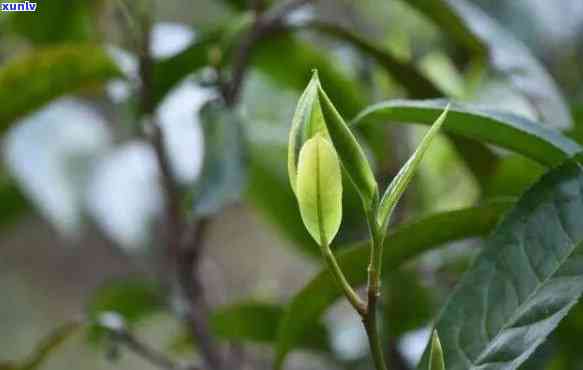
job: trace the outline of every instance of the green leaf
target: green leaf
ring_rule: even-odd
[[[153,282],[136,278],[129,279],[120,279],[107,282],[94,291],[86,309],[89,318],[93,320],[98,319],[100,315],[106,312],[114,312],[121,315],[130,328],[144,319],[160,311],[165,303],[159,293],[159,287]],[[96,342],[100,340],[105,333],[104,329],[98,325],[91,325],[89,329],[89,340]]]
[[[41,107],[52,100],[65,94],[73,93],[83,88],[95,87],[110,79],[121,76],[120,72],[104,50],[96,46],[85,44],[73,44],[38,50],[12,59],[0,68],[0,99],[6,102],[10,100],[10,104],[1,104],[0,109],[0,135],[15,120]]]
[[[312,138],[306,141],[300,152],[298,167],[297,184],[297,196],[302,219],[309,233],[320,246],[327,248],[338,232],[342,218],[342,175],[339,161],[333,146],[322,134],[318,134]]]
[[[41,367],[48,359],[53,352],[59,348],[62,344],[82,327],[82,323],[74,321],[66,323],[56,328],[39,343],[36,348],[17,368],[20,370],[35,370]]]
[[[452,104],[448,114],[447,122],[443,126],[445,131],[454,133],[514,151],[547,166],[553,166],[558,164],[583,149],[577,143],[555,131],[544,127],[526,118],[508,113],[504,113],[478,108],[464,104]],[[360,113],[354,121],[354,125],[386,122],[391,123],[397,122],[410,123],[431,124],[435,116],[441,113],[447,103],[439,100],[422,101],[406,100],[394,100],[373,105]]]
[[[267,343],[271,344],[275,342],[277,335],[277,329],[285,312],[283,307],[278,305],[255,302],[247,302],[221,307],[211,314],[210,323],[214,334],[221,339],[232,341]],[[311,349],[325,352],[330,350],[330,345],[328,342],[328,333],[325,327],[321,323],[317,323],[314,328],[313,335],[305,338],[307,340],[300,346],[306,349]]]
[[[418,9],[437,24],[440,28],[473,50],[481,43],[479,47],[487,49],[490,61],[494,67],[507,76],[516,88],[524,93],[538,112],[544,122],[558,128],[569,128],[572,124],[572,119],[564,98],[557,85],[541,63],[536,59],[525,45],[506,30],[477,6],[466,0],[409,0],[408,4]]]
[[[369,208],[373,202],[378,196],[378,187],[374,175],[363,150],[348,126],[336,109],[320,85],[318,87],[318,95],[322,112],[328,133],[337,152],[343,166],[362,198],[365,208]]]
[[[347,28],[331,23],[309,21],[295,28],[300,30],[306,27],[319,31],[348,43],[373,59],[386,71],[388,75],[402,86],[410,98],[419,99],[437,98],[448,94],[420,72],[416,66],[408,62],[401,61],[380,45],[370,41]],[[484,181],[490,176],[498,160],[497,156],[487,147],[483,144],[472,140],[468,140],[456,135],[448,135],[481,185],[484,185]]]
[[[430,358],[428,370],[445,370],[445,367],[443,351],[437,331],[433,331],[432,337],[431,339]]]
[[[570,160],[548,173],[522,197],[488,239],[481,254],[450,296],[437,321],[436,328],[440,334],[448,370],[472,370],[476,369],[511,370],[518,368],[547,337],[577,301],[583,291],[583,252],[581,247],[583,239],[583,170],[580,164]],[[426,369],[427,355],[419,368]]]
[[[208,216],[216,213],[229,204],[240,200],[247,180],[248,164],[248,156],[243,127],[241,118],[237,112],[227,108],[223,103],[216,101],[211,101],[201,108],[200,115],[200,120],[204,135],[205,152],[203,168],[195,188],[193,204],[195,214],[199,216]]]
[[[293,117],[289,135],[288,154],[288,172],[291,186],[294,192],[297,193],[296,185],[297,179],[297,167],[298,155],[305,141],[313,136],[317,132],[325,129],[321,112],[317,96],[317,76],[314,74],[308,85],[300,97],[295,111]]]
[[[385,229],[388,225],[392,214],[396,206],[412,179],[425,153],[429,147],[434,137],[436,136],[445,120],[448,112],[449,106],[447,106],[441,115],[437,119],[428,131],[414,153],[393,179],[382,197],[378,212],[378,224]]]
[[[383,256],[383,269],[388,272],[409,260],[444,243],[485,235],[494,227],[500,216],[513,202],[499,201],[476,207],[441,213],[400,226],[387,236],[385,243],[385,252]],[[298,345],[305,337],[310,335],[310,330],[324,312],[344,295],[328,270],[324,269],[317,274],[301,291],[296,294],[290,303],[285,316],[279,328],[276,352],[276,368],[281,369],[288,353]],[[337,256],[338,263],[350,283],[355,287],[366,283],[369,258],[369,242],[363,242],[351,248],[341,250]]]

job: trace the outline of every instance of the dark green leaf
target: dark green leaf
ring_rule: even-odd
[[[556,165],[569,156],[581,151],[581,147],[570,139],[553,130],[544,127],[521,116],[476,108],[469,105],[452,104],[449,112],[447,121],[444,125],[444,130],[470,138],[496,145],[516,152],[547,166]],[[355,119],[354,124],[361,124],[377,122],[395,123],[393,122],[431,124],[436,116],[442,111],[446,104],[444,101],[435,100],[429,101],[414,101],[396,100],[376,104],[366,109]]]
[[[204,165],[195,189],[194,198],[194,212],[199,216],[209,216],[219,211],[229,204],[239,200],[246,184],[248,161],[247,149],[241,119],[238,113],[226,107],[218,101],[211,101],[200,110],[200,120],[204,135]]]
[[[160,296],[157,284],[149,281],[135,278],[127,279],[113,280],[106,283],[93,292],[92,298],[87,306],[88,317],[93,320],[97,320],[100,315],[106,312],[114,312],[122,316],[125,321],[130,327],[135,324],[151,315],[160,311],[164,304],[163,298]],[[89,330],[89,339],[93,341],[99,341],[105,333],[103,328],[96,324],[91,326]]]
[[[83,325],[79,322],[68,322],[55,329],[39,343],[33,353],[30,354],[18,367],[19,370],[36,370],[47,360],[54,351],[60,347],[63,342],[77,332]]]
[[[50,101],[65,94],[76,92],[83,88],[98,86],[108,80],[120,76],[120,72],[104,50],[95,46],[83,44],[61,46],[38,50],[12,59],[0,68],[0,99],[11,104],[1,104],[0,109],[0,134],[16,119],[41,107]]]
[[[406,261],[420,254],[445,243],[472,237],[482,236],[492,229],[500,216],[512,203],[500,201],[482,206],[437,214],[418,221],[401,226],[387,236],[385,251],[383,258],[383,269],[391,270],[399,266]],[[276,352],[276,368],[281,368],[288,353],[298,345],[305,337],[310,335],[310,330],[326,310],[343,295],[328,270],[323,270],[302,289],[292,300],[279,328]],[[337,256],[338,262],[344,273],[354,287],[365,283],[367,278],[367,268],[369,257],[368,243],[364,242],[352,248],[342,250]]]
[[[545,339],[578,300],[583,290],[583,253],[580,247],[583,240],[583,170],[578,163],[571,160],[551,171],[524,195],[496,229],[486,243],[483,251],[458,285],[441,312],[436,325],[444,349],[446,366],[451,370],[472,370],[477,369],[512,370],[520,366]],[[427,355],[418,369],[427,369]]]
[[[474,50],[477,41],[487,48],[491,63],[500,71],[509,78],[514,86],[525,94],[545,122],[559,128],[569,128],[572,124],[570,113],[562,95],[554,81],[542,65],[532,54],[526,46],[507,31],[478,7],[465,0],[410,0],[408,3],[417,8],[436,23],[439,27]]]

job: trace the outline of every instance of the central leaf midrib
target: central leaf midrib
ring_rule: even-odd
[[[323,217],[322,212],[322,198],[321,194],[320,173],[320,149],[321,143],[319,137],[316,142],[316,200],[317,204],[316,211],[318,220],[318,224],[320,231],[320,241],[322,247],[327,246],[327,239],[325,234]]]

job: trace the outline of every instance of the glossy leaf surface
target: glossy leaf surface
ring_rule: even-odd
[[[509,113],[487,110],[463,104],[452,104],[449,111],[447,121],[442,128],[446,131],[454,133],[514,151],[547,166],[557,165],[568,157],[578,153],[582,149],[577,143],[555,131],[544,127],[526,118]],[[410,123],[431,124],[436,116],[445,108],[446,102],[439,100],[420,101],[408,100],[394,100],[373,105],[358,115],[353,124],[357,125],[375,123]]]

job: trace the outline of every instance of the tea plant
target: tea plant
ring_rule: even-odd
[[[84,310],[60,325],[22,358],[0,358],[0,370],[39,370],[68,338],[81,337],[81,343],[99,349],[113,362],[128,350],[155,367],[166,370],[302,369],[312,365],[313,357],[292,361],[289,354],[306,350],[325,363],[317,368],[395,370],[580,370],[583,359],[579,346],[583,305],[577,303],[583,291],[583,196],[581,75],[579,39],[553,44],[536,31],[546,17],[527,17],[504,28],[494,16],[525,7],[532,13],[559,9],[566,30],[577,12],[564,11],[567,1],[543,5],[495,3],[486,12],[470,0],[312,1],[308,0],[92,1],[53,0],[39,4],[36,14],[4,14],[0,19],[0,129],[3,164],[0,168],[0,223],[2,234],[22,215],[38,210],[71,245],[86,234],[99,239],[137,275],[108,281],[89,293]],[[258,295],[224,305],[209,298],[219,292],[204,264],[212,239],[207,234],[228,234],[224,214],[230,208],[241,220],[255,214],[274,235],[272,248],[283,247],[317,271],[291,296],[261,281]],[[187,43],[169,53],[177,39],[159,41],[160,21],[174,17],[193,24],[181,24]],[[405,337],[420,329],[427,333],[426,347],[417,366],[403,349]],[[166,317],[170,345],[155,336],[142,339],[141,323]],[[237,270],[245,234],[228,239],[228,255]],[[362,322],[343,349],[336,343],[353,317]],[[534,39],[549,47],[534,54],[514,33]],[[348,303],[349,314],[326,316],[337,302]],[[253,268],[266,262],[254,251],[248,252]],[[429,126],[419,141],[410,123]],[[516,32],[519,23],[528,24],[527,32]],[[129,187],[111,180],[113,172]],[[24,224],[24,235],[37,230]],[[368,351],[360,354],[361,338]],[[274,263],[293,264],[283,257]],[[546,65],[535,58],[543,53]]]

